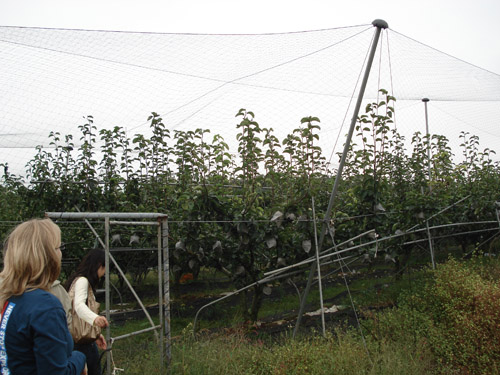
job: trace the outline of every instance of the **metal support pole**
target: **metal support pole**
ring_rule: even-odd
[[[428,109],[427,104],[430,100],[427,98],[423,98],[422,101],[424,103],[425,113],[426,132],[427,142],[427,147],[428,169],[428,181],[429,193],[432,189],[431,180],[432,176],[431,171],[431,142],[429,129],[428,118]],[[435,269],[435,264],[434,253],[431,234],[429,227],[429,219],[426,219],[426,229],[427,233],[430,252],[431,256],[431,260],[433,269]]]
[[[429,190],[431,190],[431,186],[430,184],[432,175],[431,172],[431,144],[429,128],[428,121],[428,109],[427,104],[430,100],[427,98],[423,98],[422,101],[423,103],[424,101],[425,115],[426,130],[427,142],[428,142],[427,147],[428,167],[429,188]]]
[[[110,306],[111,308],[110,299],[110,273],[109,275],[110,267],[110,261],[109,242],[110,222],[109,217],[105,217],[105,296],[106,314],[106,318],[109,323],[110,319]],[[106,351],[106,368],[107,374],[111,374],[111,351]],[[111,346],[110,338],[111,338],[110,326],[108,325],[106,328],[106,339],[107,343]]]
[[[331,212],[335,198],[341,179],[342,172],[350,146],[352,136],[358,116],[371,68],[381,32],[382,29],[388,28],[388,25],[385,21],[377,19],[372,22],[372,25],[376,27],[374,36],[365,71],[351,122],[348,134],[345,142],[344,149],[339,165],[329,202],[320,234],[319,247],[321,249],[323,244],[325,232],[328,230],[328,223],[330,219]],[[308,294],[310,289],[316,265],[314,261],[311,266],[306,287],[304,291],[295,327],[293,333],[293,337],[295,337],[300,326],[306,303]]]
[[[312,197],[312,203],[313,223],[314,229],[315,251],[316,259],[315,261],[317,265],[318,284],[320,300],[321,317],[322,325],[322,332],[324,338],[326,336],[325,321],[324,311],[323,296],[322,288],[321,269],[321,264],[319,258],[319,251],[317,233],[315,206],[314,197]]]
[[[163,285],[164,301],[165,305],[164,310],[165,339],[165,349],[167,364],[169,367],[171,359],[171,329],[170,322],[170,301],[169,278],[169,250],[168,227],[168,223],[167,218],[162,218],[162,235],[163,257]]]
[[[500,202],[495,202],[495,205],[496,215],[499,226],[500,228]]]
[[[426,218],[425,221],[426,225],[426,229],[429,247],[429,249],[431,257],[431,261],[433,269],[435,269],[436,268],[435,263],[434,253],[433,246],[432,238],[430,229],[429,224],[429,222],[430,218]],[[421,191],[423,195],[424,193],[424,189],[422,186]]]
[[[426,228],[428,239],[429,247],[431,256],[431,260],[433,269],[437,268],[436,267],[434,256],[434,252],[433,247],[431,234],[428,220],[426,220]]]
[[[163,228],[161,220],[158,224],[157,235],[157,249],[158,261],[157,265],[158,285],[158,292],[159,320],[160,332],[159,339],[160,365],[160,374],[164,373],[164,358],[163,345],[164,341],[163,308],[163,294],[162,287],[163,282],[162,278],[163,274],[162,269],[162,231]]]

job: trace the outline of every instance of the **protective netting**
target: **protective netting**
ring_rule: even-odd
[[[78,146],[78,126],[86,121],[82,118],[91,114],[98,129],[122,126],[130,137],[135,134],[149,135],[148,116],[153,111],[160,114],[168,128],[181,130],[210,129],[211,135],[220,134],[235,153],[236,145],[236,114],[241,107],[251,110],[262,127],[273,128],[280,141],[300,124],[301,117],[315,116],[321,119],[320,145],[326,158],[337,164],[335,153],[341,151],[352,113],[366,59],[375,30],[371,24],[350,27],[291,33],[245,35],[174,34],[8,27],[0,28],[0,163],[8,163],[10,172],[24,175],[26,162],[35,154],[35,146],[50,147],[48,133],[74,134]],[[383,30],[365,94],[365,102],[376,101],[379,88],[384,88],[396,97],[396,124],[398,131],[409,139],[414,131],[425,132],[425,119],[422,98],[428,98],[430,133],[446,135],[455,154],[459,157],[459,135],[462,130],[479,136],[481,148],[500,149],[500,76],[448,55],[391,30]]]

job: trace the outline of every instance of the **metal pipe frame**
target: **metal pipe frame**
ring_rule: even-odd
[[[167,218],[167,214],[155,213],[113,213],[107,212],[103,213],[99,212],[80,212],[76,213],[72,212],[46,212],[46,216],[55,219],[65,219],[69,220],[88,219],[104,219],[107,217],[110,219],[133,219],[137,220],[142,219],[153,219],[158,220],[162,218]],[[157,221],[155,225],[159,225]]]
[[[138,225],[145,226],[157,226],[158,224],[158,222],[146,222],[128,221],[110,221],[110,224],[113,225],[127,225],[140,226]]]
[[[105,250],[105,267],[106,271],[105,280],[105,291],[106,317],[109,322],[110,318],[110,288],[109,269],[110,261],[112,261],[117,270],[122,277],[136,299],[146,316],[152,327],[125,335],[119,336],[120,339],[144,332],[154,331],[156,337],[159,343],[160,353],[160,367],[163,373],[164,364],[163,355],[163,342],[165,339],[165,344],[168,363],[170,363],[171,356],[170,345],[170,318],[163,320],[162,310],[165,303],[165,311],[169,311],[170,299],[163,299],[164,296],[162,286],[165,287],[163,278],[166,278],[166,289],[168,292],[168,219],[167,215],[158,213],[97,213],[81,212],[75,213],[53,212],[46,212],[45,216],[53,219],[72,220],[78,220],[83,219]],[[109,232],[111,223],[118,225],[154,225],[158,226],[158,249],[151,248],[146,250],[158,250],[158,277],[160,325],[155,325],[146,308],[114,258],[111,254],[110,249]],[[104,243],[88,219],[104,219],[105,223],[105,241]],[[110,221],[111,218],[116,219],[154,219],[159,220],[156,222]],[[118,338],[111,338],[110,327],[106,327],[106,340],[110,345]],[[107,360],[107,372],[111,374],[111,351],[106,352]],[[165,333],[169,332],[164,339],[163,332],[163,328],[165,324],[169,326],[165,328]],[[158,337],[157,329],[160,329],[160,336]],[[161,269],[163,265],[164,270]]]
[[[157,325],[152,327],[151,327],[137,331],[136,331],[126,334],[118,336],[112,338],[113,343],[116,341],[127,338],[131,337],[144,333],[159,329],[161,329],[161,325]]]

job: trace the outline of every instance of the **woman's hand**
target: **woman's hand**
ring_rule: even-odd
[[[102,334],[96,339],[96,343],[99,349],[104,350],[108,349],[107,348],[107,344],[105,339],[103,335]]]
[[[104,316],[97,316],[94,321],[93,323],[97,326],[103,328],[107,327],[109,324],[107,320]]]
[[[83,370],[81,373],[81,375],[87,375],[88,373],[87,365],[86,362]]]

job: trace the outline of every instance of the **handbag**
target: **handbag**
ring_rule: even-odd
[[[72,319],[69,326],[69,330],[74,340],[75,344],[86,344],[94,342],[98,338],[101,333],[101,328],[97,326],[89,324],[78,316],[75,310],[74,302],[75,292],[74,286],[77,278],[72,283],[68,294],[72,302],[72,312],[71,310]],[[87,298],[87,305],[92,312],[98,314],[100,305],[96,300],[92,289],[89,283]]]

